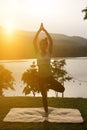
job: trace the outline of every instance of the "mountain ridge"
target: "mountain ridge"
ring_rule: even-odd
[[[5,30],[2,28],[0,28],[0,60],[7,59],[25,59],[34,58],[36,57],[34,51],[33,43],[33,39],[35,35],[36,32],[32,32],[19,30],[14,30],[14,31],[11,37],[8,36],[8,34],[5,34]],[[86,57],[87,55],[87,39],[79,36],[68,36],[64,34],[50,33],[50,34],[52,37],[54,45],[53,50],[53,57]]]

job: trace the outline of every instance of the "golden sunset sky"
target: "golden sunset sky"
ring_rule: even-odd
[[[85,37],[87,38],[87,20],[83,21],[84,13],[80,12],[87,6],[87,0],[0,0],[0,26],[6,27],[8,30],[17,29],[25,30],[30,31],[36,31],[39,27],[40,23],[43,22],[47,30],[51,33],[57,33],[69,35],[76,35],[80,36]]]

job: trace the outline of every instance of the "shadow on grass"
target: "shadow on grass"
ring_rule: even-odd
[[[72,123],[74,124],[70,123],[52,123],[44,121],[43,123],[13,123],[3,122],[1,126],[0,124],[0,130],[86,130],[87,129],[86,126],[87,126],[85,121],[85,123]]]

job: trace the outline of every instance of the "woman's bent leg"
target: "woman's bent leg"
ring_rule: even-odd
[[[52,77],[50,79],[50,84],[49,89],[52,89],[58,92],[59,92],[63,93],[65,89],[64,86]]]

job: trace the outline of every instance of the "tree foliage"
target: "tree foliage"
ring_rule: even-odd
[[[40,90],[39,92],[38,79],[38,73],[37,64],[36,66],[35,62],[33,62],[29,69],[28,69],[23,73],[22,77],[21,81],[22,80],[25,85],[26,83],[26,85],[23,90],[23,93],[25,93],[25,95],[30,94],[31,91],[35,97],[35,93],[38,92],[39,94]]]
[[[21,79],[26,86],[24,87],[23,92],[25,95],[30,94],[30,92],[33,92],[34,97],[37,92],[39,93],[40,92],[39,88],[38,79],[38,68],[36,64],[34,63],[36,62],[33,62],[29,69],[28,69],[23,73],[22,78],[23,79]],[[51,63],[51,67],[52,73],[55,79],[59,81],[59,82],[63,84],[65,81],[69,81],[73,78],[69,76],[67,71],[66,71],[64,67],[66,64],[65,60],[59,60],[61,61],[55,60],[54,59]]]
[[[57,61],[59,60],[53,60],[55,61],[51,62],[52,72],[55,79],[57,80],[62,84],[64,84],[64,82],[69,81],[73,78],[70,76],[69,75],[65,68],[65,66],[66,64],[65,59],[61,60]]]
[[[9,88],[13,90],[14,89],[13,85],[14,79],[12,75],[12,72],[7,69],[2,65],[0,65],[0,96],[3,96],[3,89],[8,89]]]
[[[86,20],[87,18],[87,7],[81,11],[85,13],[84,20]]]

